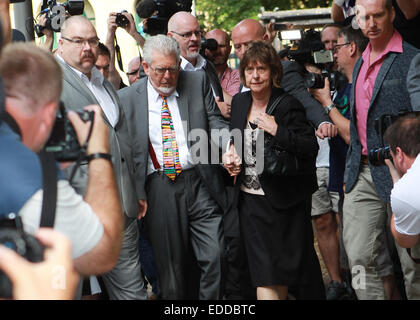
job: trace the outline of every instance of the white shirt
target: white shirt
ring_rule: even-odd
[[[316,167],[318,168],[325,167],[329,167],[329,159],[330,149],[329,142],[329,138],[320,139],[317,135],[317,140],[319,147],[319,149],[316,160]]]
[[[92,210],[89,204],[84,202],[82,196],[78,195],[73,188],[69,185],[68,181],[63,180],[59,180],[57,186],[57,200],[54,229],[64,234],[70,239],[72,246],[72,257],[75,258],[79,257],[93,249],[98,243],[102,237],[104,231],[103,226],[98,217]],[[41,216],[43,197],[43,190],[40,189],[26,202],[19,212],[19,215],[22,219],[25,231],[33,235],[39,228]]]
[[[420,195],[419,191],[420,169],[420,155],[418,155],[412,165],[394,186],[391,192],[391,205],[394,216],[396,230],[401,234],[414,235],[420,234]]]
[[[58,58],[65,63],[80,77],[83,82],[89,89],[95,97],[101,107],[112,127],[114,127],[118,121],[119,115],[119,111],[108,92],[106,90],[103,84],[104,82],[104,76],[100,73],[96,67],[93,67],[91,71],[91,80],[84,74],[78,70],[67,64],[61,56],[57,55]]]
[[[199,54],[197,57],[197,61],[195,66],[192,65],[188,60],[181,56],[181,68],[185,71],[196,71],[204,69],[205,66],[207,61]]]
[[[163,157],[162,136],[161,113],[163,101],[159,94],[152,85],[149,79],[147,86],[149,113],[149,138],[155,152],[157,160],[163,170]],[[185,170],[191,168],[193,165],[186,138],[185,132],[187,132],[187,122],[182,121],[177,102],[177,98],[179,95],[176,90],[166,99],[171,114],[177,143],[179,152],[179,157],[182,169]],[[156,171],[154,167],[149,154],[148,163],[148,175]]]

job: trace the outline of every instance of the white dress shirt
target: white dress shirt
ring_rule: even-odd
[[[95,97],[101,107],[112,127],[114,127],[118,121],[119,115],[119,111],[108,92],[106,90],[103,84],[104,82],[104,77],[98,70],[94,65],[91,71],[91,80],[84,74],[78,70],[67,64],[61,56],[57,55],[58,58],[65,63],[80,77],[82,81],[89,89]]]
[[[155,152],[157,160],[163,170],[163,157],[161,116],[162,104],[163,101],[159,94],[148,80],[147,88],[149,113],[149,138]],[[166,99],[172,118],[172,120],[179,152],[179,157],[182,169],[183,170],[190,169],[193,165],[187,142],[185,133],[187,130],[187,122],[182,121],[177,102],[177,98],[179,95],[176,90]],[[148,169],[147,174],[150,174],[156,171],[149,155],[148,162]]]
[[[185,71],[196,71],[204,69],[205,66],[207,61],[199,54],[197,57],[197,61],[195,66],[192,65],[188,60],[181,56],[181,68]]]

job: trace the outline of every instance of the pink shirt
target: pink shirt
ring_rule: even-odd
[[[375,81],[382,64],[388,52],[395,52],[402,53],[402,37],[396,30],[388,43],[384,51],[370,64],[371,43],[370,42],[362,55],[363,62],[356,81],[355,94],[355,105],[357,128],[362,148],[362,154],[367,156],[366,127],[368,110],[370,105]]]
[[[222,76],[220,80],[221,86],[229,95],[233,96],[238,93],[240,85],[240,77],[239,70],[235,69],[230,69],[232,68],[227,67]]]

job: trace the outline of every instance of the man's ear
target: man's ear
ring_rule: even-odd
[[[356,45],[355,42],[351,42],[349,46],[350,46],[350,56],[352,57],[356,55],[357,54],[357,50],[358,50]]]
[[[402,164],[404,161],[406,155],[405,154],[400,147],[396,147],[396,151],[395,153],[396,159],[393,160],[396,161],[400,164]]]
[[[146,75],[149,76],[150,71],[149,66],[146,61],[143,60],[142,63],[143,68]]]

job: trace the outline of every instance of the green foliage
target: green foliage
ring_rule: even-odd
[[[196,0],[196,11],[198,19],[206,31],[216,28],[220,28],[229,31],[240,21],[246,18],[258,19],[258,15],[261,7],[264,7],[267,12],[277,7],[280,10],[302,9],[306,8],[327,7],[331,6],[333,0]]]

